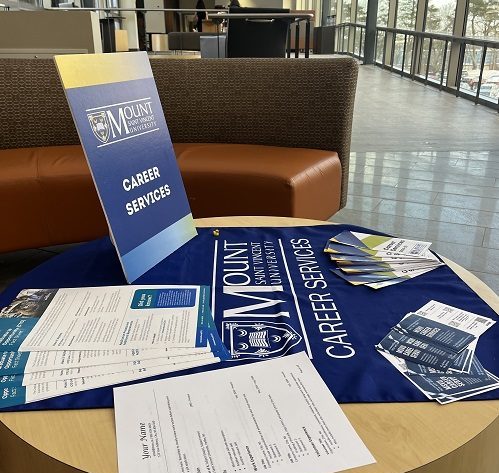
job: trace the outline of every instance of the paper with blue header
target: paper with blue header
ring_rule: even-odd
[[[58,289],[41,315],[28,331],[24,331],[22,337],[18,337],[20,351],[91,350],[130,349],[181,347],[190,348],[207,346],[212,320],[208,305],[210,290],[205,286],[168,286],[119,286]]]

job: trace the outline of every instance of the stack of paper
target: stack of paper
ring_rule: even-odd
[[[286,473],[330,473],[374,463],[374,459],[359,437],[305,353],[301,352],[280,358],[236,367],[184,376],[115,389],[114,394],[119,473],[142,473],[187,472],[210,473],[216,472],[237,473],[261,472]]]
[[[204,286],[114,286],[59,289],[24,289],[11,304],[0,311],[0,385],[3,391],[0,407],[4,407],[36,401],[69,393],[111,385],[217,362],[229,356],[215,329],[209,305],[209,288]]]
[[[499,378],[486,370],[481,364],[475,354],[479,336],[496,322],[492,319],[485,317],[434,301],[430,302],[414,313],[408,313],[381,341],[375,348],[426,396],[443,404],[473,396],[499,387]]]
[[[336,264],[337,268],[330,271],[354,285],[364,285],[376,289],[399,283],[425,273],[444,264],[429,250],[431,243],[422,241],[404,239],[347,231],[343,231],[329,240],[324,251],[329,254],[332,261]]]

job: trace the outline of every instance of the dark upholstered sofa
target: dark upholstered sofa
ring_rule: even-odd
[[[326,219],[346,204],[349,154],[353,108],[358,65],[350,58],[336,59],[215,59],[186,60],[152,59],[151,64],[194,217],[229,215],[276,215]],[[44,59],[1,59],[0,64],[0,216],[1,221],[0,252],[88,240],[107,234],[107,227],[53,61]]]

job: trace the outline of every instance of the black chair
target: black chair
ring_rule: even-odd
[[[231,58],[240,57],[285,57],[289,24],[289,19],[255,19],[233,18],[228,21],[227,42],[227,57]],[[290,9],[255,8],[230,7],[229,13],[251,14],[260,13],[270,14],[275,13],[290,13]]]

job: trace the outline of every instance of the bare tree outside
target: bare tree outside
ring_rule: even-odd
[[[396,27],[400,29],[408,29],[413,30],[415,29],[415,25],[417,9],[417,0],[399,0],[397,10]]]
[[[377,26],[386,27],[388,23],[388,22],[389,0],[378,0],[378,5]]]
[[[456,0],[429,0],[427,7],[425,26],[425,31],[436,33],[453,34],[453,30],[457,3]],[[433,40],[430,61],[428,65],[428,78],[439,82],[441,78],[444,54],[446,45],[445,41]],[[429,47],[429,40],[426,40],[423,45],[423,58],[422,67],[426,67]]]

